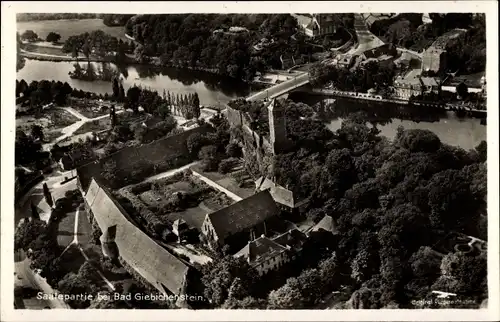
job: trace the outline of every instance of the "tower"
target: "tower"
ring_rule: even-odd
[[[277,100],[273,98],[267,107],[268,111],[269,126],[270,136],[270,143],[274,154],[278,153],[281,150],[285,149],[288,143],[287,137],[286,124],[286,119],[284,107],[276,101]]]

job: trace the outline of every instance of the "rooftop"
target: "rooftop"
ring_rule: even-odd
[[[115,242],[118,248],[119,254],[127,263],[154,286],[159,290],[166,289],[172,293],[177,295],[182,293],[184,287],[189,266],[171,254],[130,221],[128,216],[118,203],[114,201],[109,192],[103,187],[99,185],[95,179],[92,179],[87,192],[85,198],[98,224],[102,231],[107,231],[111,227],[116,227],[116,231]]]
[[[338,232],[335,221],[330,215],[325,215],[322,220],[315,225],[312,229],[312,231],[320,231],[322,230],[332,232],[333,234],[337,234]]]
[[[255,240],[249,242],[247,245],[234,255],[235,257],[239,257],[243,256],[247,259],[249,263],[254,265],[266,260],[267,258],[274,257],[279,254],[288,250],[288,248],[279,244],[263,235]]]
[[[245,230],[276,216],[279,214],[279,210],[269,191],[262,191],[229,206],[207,215],[219,239],[224,239],[229,236]]]

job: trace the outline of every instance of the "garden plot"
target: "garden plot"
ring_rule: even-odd
[[[213,212],[230,205],[235,202],[222,193],[212,188],[191,175],[178,175],[170,178],[159,180],[150,184],[149,190],[145,190],[137,194],[139,200],[156,213],[169,223],[173,223],[177,219],[183,219],[192,228],[200,229],[207,213]]]
[[[32,125],[39,125],[43,128],[44,132],[49,132],[58,130],[66,127],[80,120],[77,117],[62,109],[55,108],[53,109],[44,111],[39,118],[31,115],[25,115],[16,117],[16,125],[17,129],[24,131],[27,135],[31,130]]]

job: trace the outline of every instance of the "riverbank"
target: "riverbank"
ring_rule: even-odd
[[[474,115],[485,117],[487,113],[486,109],[480,109],[472,107],[467,105],[461,104],[443,103],[439,103],[419,101],[413,101],[391,98],[393,99],[385,98],[379,95],[373,95],[365,93],[348,92],[335,90],[319,89],[312,89],[311,92],[315,94],[330,96],[334,96],[346,98],[379,102],[390,103],[402,105],[409,105],[434,108],[441,109],[449,111],[459,111],[468,112]]]

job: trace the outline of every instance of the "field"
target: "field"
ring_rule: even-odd
[[[252,179],[248,175],[246,178],[243,186],[240,187],[232,175],[237,172],[244,171],[241,165],[234,167],[232,172],[226,174],[222,174],[218,172],[204,172],[199,165],[195,165],[191,168],[198,173],[211,180],[233,193],[242,198],[247,198],[253,195],[255,191],[255,184]]]
[[[127,40],[125,36],[124,29],[123,27],[109,27],[103,24],[102,19],[84,19],[80,20],[49,20],[35,21],[17,22],[17,31],[21,34],[27,30],[33,30],[40,38],[45,39],[48,34],[53,31],[61,35],[61,42],[64,42],[69,36],[76,35],[97,30],[101,30],[108,34],[123,40]]]
[[[53,108],[53,109],[44,111],[39,119],[31,115],[25,115],[16,117],[16,128],[23,131],[28,134],[30,132],[33,125],[40,125],[43,129],[45,134],[49,137],[53,137],[57,134],[49,134],[49,132],[59,130],[72,124],[80,120],[73,115],[61,109]]]
[[[71,53],[63,53],[61,49],[59,48],[48,47],[38,46],[29,44],[25,46],[25,50],[29,52],[41,53],[42,54],[55,55],[62,56],[60,55],[71,57]]]

